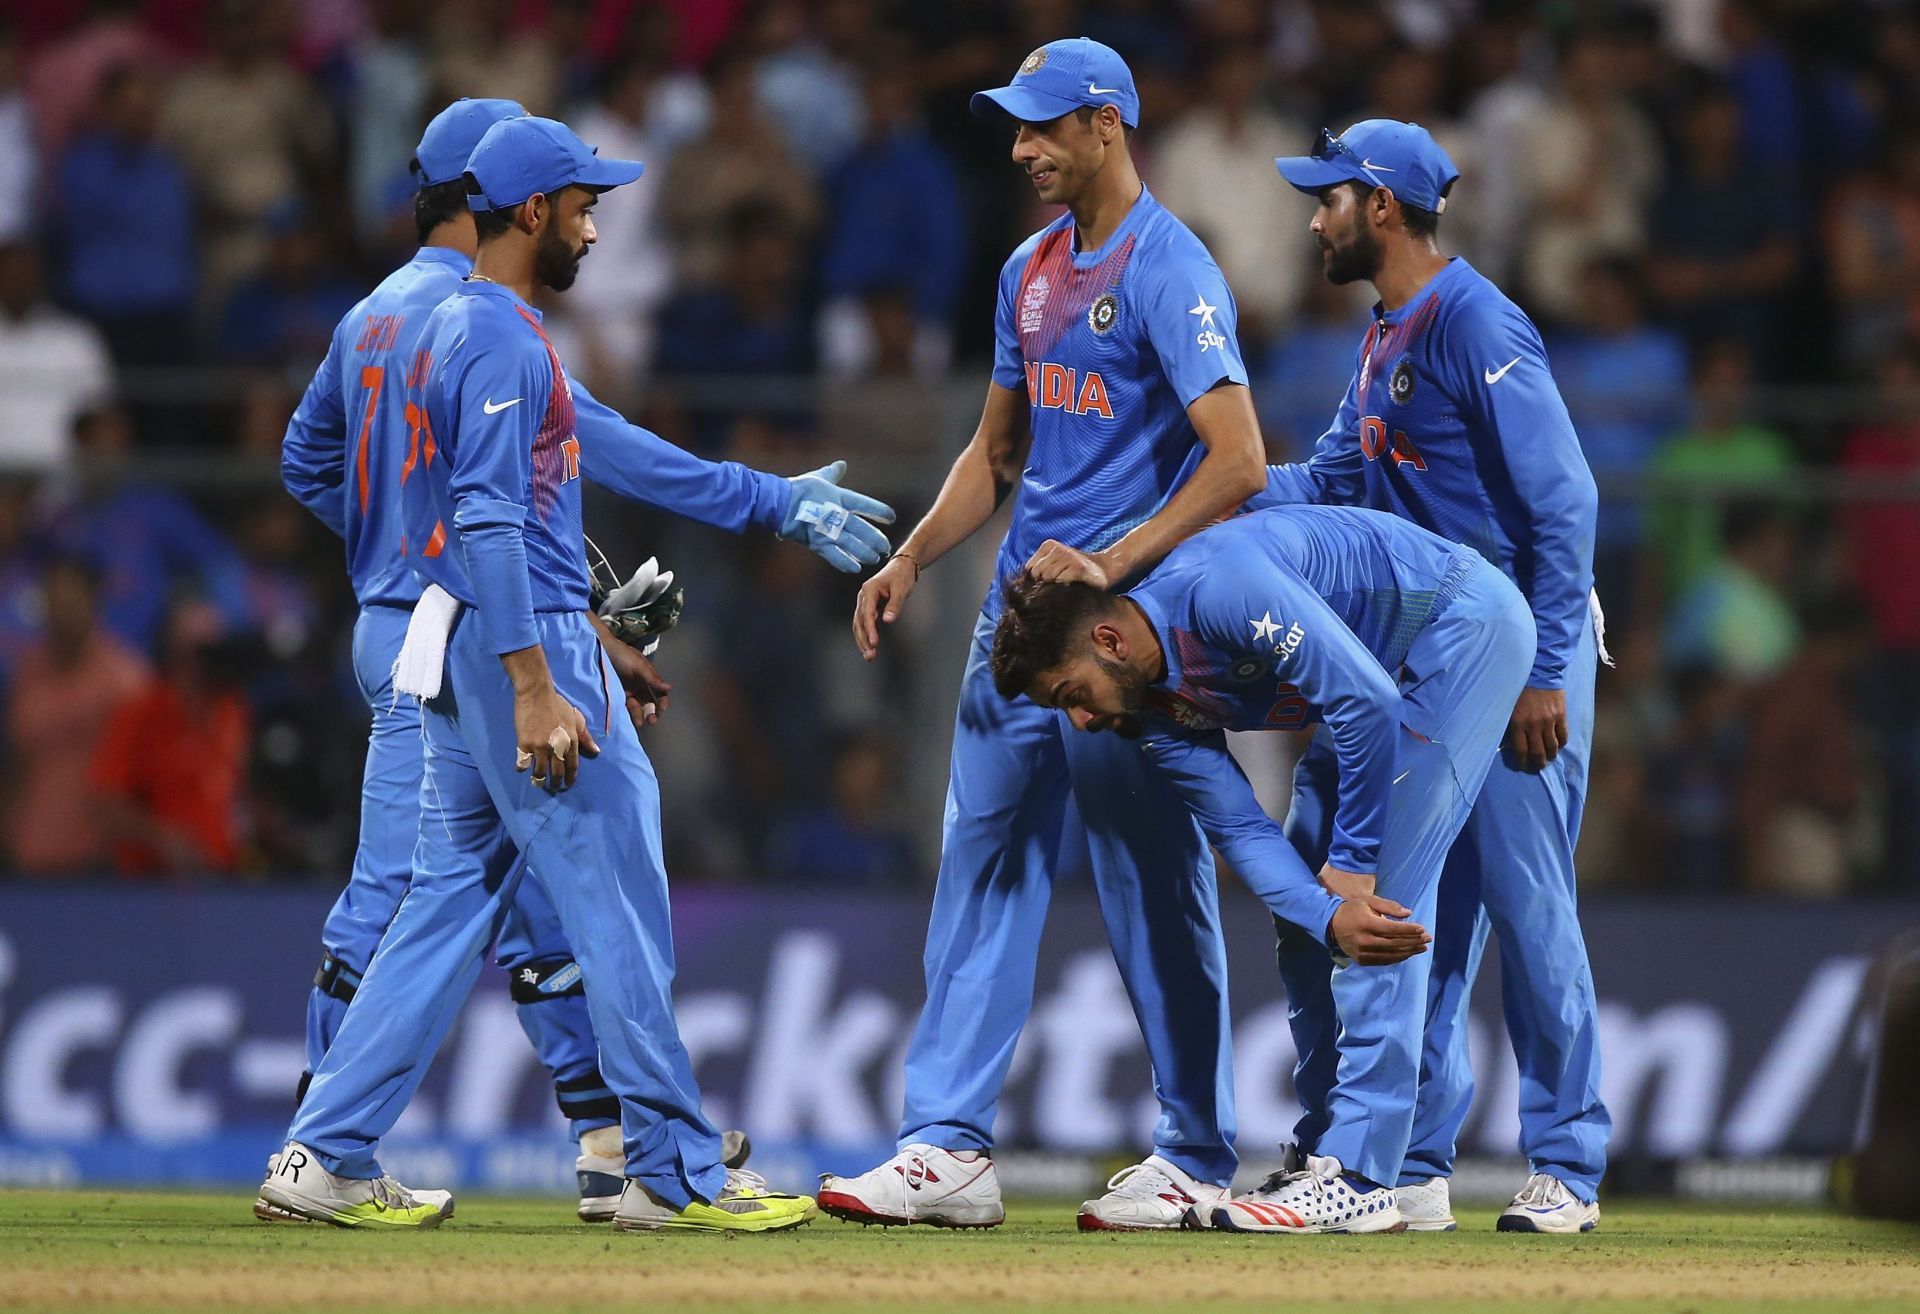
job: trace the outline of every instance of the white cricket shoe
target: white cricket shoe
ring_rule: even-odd
[[[454,1201],[449,1191],[407,1189],[390,1176],[373,1179],[342,1178],[328,1172],[309,1148],[291,1141],[270,1161],[271,1171],[261,1187],[253,1208],[254,1216],[266,1221],[297,1222],[324,1222],[350,1227],[358,1226],[432,1228],[454,1215]]]
[[[614,1126],[584,1133],[580,1139],[581,1154],[576,1158],[576,1175],[579,1191],[578,1217],[585,1223],[611,1222],[617,1213],[626,1184],[626,1168],[620,1127]],[[730,1169],[743,1168],[751,1153],[751,1143],[744,1130],[730,1129],[722,1133],[722,1165]]]
[[[1560,1179],[1545,1173],[1535,1173],[1496,1220],[1497,1231],[1554,1234],[1577,1234],[1595,1230],[1601,1213],[1598,1204],[1579,1201]]]
[[[883,1226],[921,1224],[951,1228],[992,1228],[1004,1221],[1005,1213],[992,1158],[981,1150],[956,1152],[922,1143],[909,1144],[876,1168],[853,1178],[824,1173],[816,1197],[820,1210],[843,1220]]]
[[[1391,1187],[1376,1186],[1368,1190],[1345,1172],[1336,1158],[1309,1155],[1303,1172],[1273,1174],[1256,1191],[1212,1208],[1211,1221],[1214,1228],[1229,1231],[1287,1234],[1396,1232],[1406,1230]]]
[[[1177,1166],[1159,1156],[1155,1155],[1121,1170],[1109,1180],[1106,1194],[1082,1203],[1076,1220],[1079,1231],[1175,1230],[1181,1228],[1188,1210],[1206,1210],[1231,1198],[1228,1189],[1194,1179]]]
[[[1451,1212],[1449,1182],[1446,1177],[1435,1177],[1397,1188],[1395,1194],[1398,1207],[1409,1231],[1451,1232],[1457,1229],[1457,1222]]]

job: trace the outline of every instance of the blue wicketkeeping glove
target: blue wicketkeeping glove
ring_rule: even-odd
[[[851,573],[883,561],[890,552],[889,540],[870,521],[892,524],[896,513],[885,503],[838,485],[846,470],[846,462],[840,459],[818,470],[790,479],[791,499],[778,537],[799,541],[838,570]]]

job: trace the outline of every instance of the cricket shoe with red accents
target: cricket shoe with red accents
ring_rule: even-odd
[[[1399,1232],[1406,1229],[1392,1188],[1375,1184],[1344,1171],[1337,1158],[1308,1156],[1304,1171],[1273,1174],[1257,1190],[1213,1209],[1211,1219],[1214,1228],[1227,1231],[1290,1234]]]
[[[951,1228],[991,1228],[1004,1221],[1005,1212],[992,1159],[982,1151],[954,1151],[917,1142],[901,1149],[897,1154],[874,1169],[853,1178],[824,1173],[815,1198],[821,1211],[842,1220],[886,1226],[923,1225]]]
[[[1143,1161],[1123,1169],[1109,1180],[1106,1194],[1083,1203],[1076,1222],[1080,1231],[1178,1230],[1188,1210],[1205,1211],[1230,1199],[1228,1189],[1192,1178],[1174,1164],[1154,1154]]]

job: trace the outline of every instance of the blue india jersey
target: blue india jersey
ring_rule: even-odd
[[[464,281],[432,312],[408,375],[417,428],[411,433],[400,471],[403,518],[402,552],[419,575],[482,613],[495,601],[482,595],[504,583],[518,588],[520,581],[494,579],[492,563],[471,561],[477,534],[503,530],[524,552],[525,603],[533,612],[582,611],[590,596],[581,516],[581,451],[572,386],[536,311],[505,287],[485,280]],[[504,626],[507,617],[486,619]]]
[[[1067,214],[1019,246],[1000,272],[993,381],[1027,394],[1031,410],[1031,442],[1011,526],[1002,544],[987,604],[989,615],[999,613],[998,581],[1018,571],[1047,538],[1093,552],[1107,547],[1158,512],[1203,456],[1185,408],[1221,382],[1247,383],[1235,333],[1235,305],[1222,274],[1200,241],[1145,189],[1121,223],[1099,250],[1076,251],[1073,217]]]
[[[432,310],[458,287],[472,265],[459,251],[425,246],[381,283],[336,326],[327,355],[290,420],[283,444],[282,476],[290,493],[344,539],[350,578],[359,604],[412,607],[423,589],[401,552],[398,502],[399,474],[414,426],[409,420],[407,374]]]
[[[1473,571],[1491,569],[1477,554],[1391,514],[1350,507],[1291,506],[1256,512],[1203,531],[1179,546],[1128,595],[1154,627],[1167,663],[1165,679],[1148,689],[1148,752],[1167,767],[1171,758],[1218,778],[1237,771],[1218,739],[1219,730],[1294,730],[1324,722],[1339,761],[1340,783],[1330,860],[1347,871],[1373,871],[1384,826],[1401,726],[1399,677],[1410,647]],[[1205,741],[1206,754],[1191,752],[1194,742]]]
[[[1515,581],[1535,615],[1538,648],[1529,686],[1559,689],[1588,615],[1598,493],[1534,325],[1518,307],[1463,259],[1455,257],[1406,305],[1389,313],[1378,307],[1358,351],[1356,372],[1332,424],[1307,462],[1270,468],[1269,489],[1249,505],[1317,501],[1391,511],[1456,543],[1471,546]]]
[[[429,316],[440,303],[467,284],[471,261],[449,248],[425,247],[382,283],[337,326],[327,356],[290,421],[283,444],[282,475],[289,492],[345,540],[350,575],[359,605],[413,606],[423,588],[407,552],[401,505],[402,475],[421,459],[426,428],[422,344]],[[590,481],[627,498],[739,533],[751,525],[778,531],[791,496],[787,480],[731,462],[706,461],[633,424],[570,382],[580,472]]]

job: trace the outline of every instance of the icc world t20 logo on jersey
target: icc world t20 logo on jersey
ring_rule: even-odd
[[[1026,287],[1023,293],[1019,311],[1019,331],[1023,334],[1037,333],[1042,325],[1046,303],[1050,292],[1050,282],[1046,274],[1042,273],[1035,277]]]
[[[1112,292],[1101,294],[1092,304],[1088,313],[1088,324],[1091,330],[1097,334],[1103,335],[1109,332],[1117,321],[1118,309],[1117,299]]]

